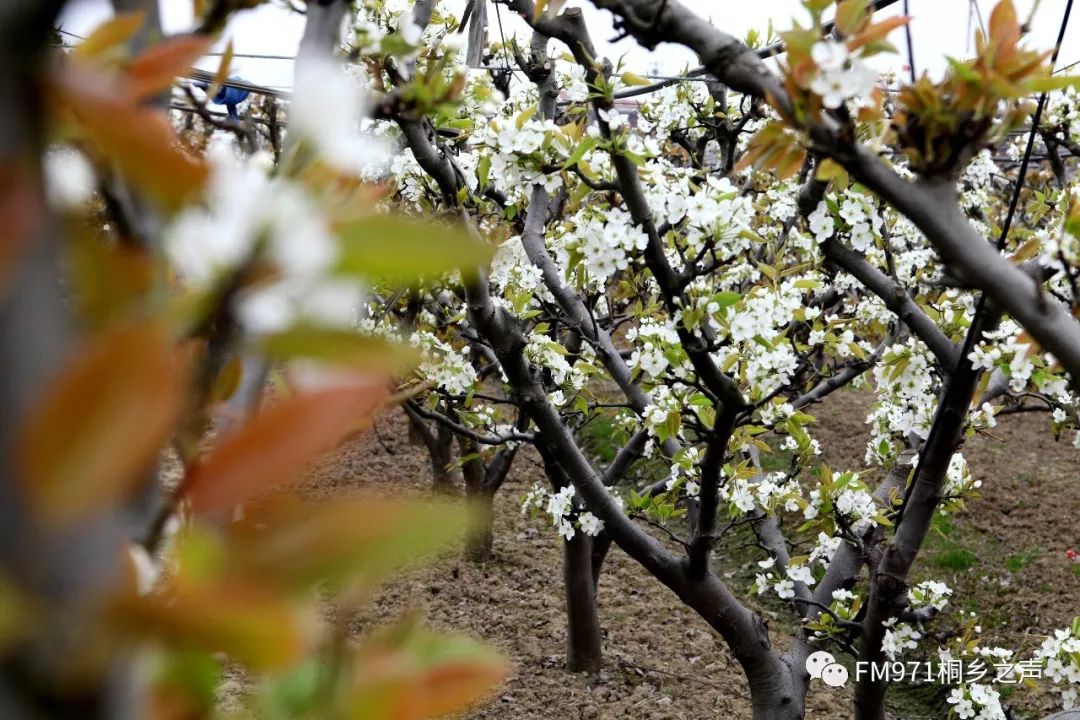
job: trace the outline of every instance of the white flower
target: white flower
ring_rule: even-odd
[[[814,44],[811,50],[811,57],[821,71],[829,71],[842,69],[849,58],[848,50],[844,44],[827,40],[823,40]]]
[[[779,598],[787,600],[794,598],[794,581],[787,579],[779,581],[774,587],[775,590]]]
[[[443,37],[440,44],[446,50],[452,52],[462,52],[466,47],[468,38],[464,33],[452,32],[447,32]]]
[[[831,109],[839,108],[847,99],[866,96],[872,91],[877,77],[876,72],[866,64],[855,60],[849,60],[847,68],[835,68],[821,71],[813,80],[810,87],[811,91],[820,96],[825,107]]]
[[[231,151],[211,153],[211,173],[207,196],[210,201],[208,208],[188,207],[179,214],[165,231],[164,244],[166,254],[174,267],[187,282],[199,286],[209,283],[221,273],[235,268],[253,252],[259,236],[268,221],[267,210],[274,206],[274,188],[263,171],[237,158]]]
[[[923,636],[909,624],[897,622],[896,617],[882,623],[887,627],[882,643],[882,649],[891,662],[899,660],[905,649],[913,649],[917,647],[917,641]]]
[[[86,203],[92,195],[95,187],[96,179],[93,167],[82,153],[70,148],[49,149],[45,154],[43,161],[43,171],[46,196],[50,205],[59,209],[75,209]]]
[[[604,522],[591,513],[586,511],[580,514],[578,520],[578,525],[584,534],[595,537],[604,529]]]
[[[381,142],[374,137],[361,132],[361,124],[368,115],[365,91],[346,74],[342,66],[334,60],[314,57],[306,57],[297,63],[293,96],[289,112],[289,131],[301,136],[317,149],[323,162],[342,171],[360,176],[371,174],[385,159],[387,155]]]
[[[810,229],[818,242],[823,242],[831,237],[835,229],[835,223],[827,205],[824,201],[821,201],[808,219]]]
[[[791,566],[787,570],[787,574],[789,578],[797,582],[801,582],[811,587],[816,582],[808,565]]]
[[[855,225],[865,221],[867,217],[863,203],[858,198],[848,197],[844,201],[840,208],[840,216],[850,225]]]
[[[404,12],[399,16],[398,27],[398,31],[403,40],[409,44],[414,46],[419,44],[422,35],[423,29],[413,21],[411,12]]]
[[[348,328],[355,322],[357,312],[363,300],[363,291],[356,283],[348,279],[320,278],[311,279],[299,278],[288,278],[268,285],[247,290],[238,296],[236,310],[239,320],[248,332],[256,335],[280,332],[300,322],[305,322],[323,327]]]

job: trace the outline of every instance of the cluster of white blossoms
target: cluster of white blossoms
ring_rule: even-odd
[[[791,562],[782,577],[771,571],[776,567],[776,557],[770,557],[756,564],[766,572],[756,573],[753,588],[759,596],[771,587],[780,599],[789,600],[795,596],[795,583],[801,583],[808,587],[813,586],[817,581],[815,574],[815,566],[821,567],[819,573],[827,568],[837,549],[843,541],[840,536],[830,536],[825,533],[818,533],[812,551],[803,563]],[[834,608],[843,617],[851,617],[854,613],[849,606],[856,596],[848,590],[837,590],[833,592]],[[846,602],[849,607],[842,607]]]
[[[842,228],[848,236],[848,244],[852,249],[868,254],[871,259],[877,259],[877,253],[874,252],[876,239],[881,237],[884,221],[874,206],[871,198],[850,188],[839,197],[822,200],[808,217],[809,229],[819,243],[829,240],[838,231],[836,215],[843,221]],[[835,214],[830,202],[836,207]]]
[[[686,132],[690,139],[696,139],[704,128],[698,108],[710,108],[716,104],[705,83],[695,82],[683,82],[667,86],[647,96],[641,105],[640,112],[649,123],[649,127],[660,139],[667,139],[672,131]],[[726,108],[720,107],[714,109],[724,111],[736,110],[730,106]]]
[[[629,329],[626,334],[627,341],[635,344],[630,360],[630,367],[641,371],[649,378],[654,380],[661,377],[670,364],[669,355],[678,351],[679,337],[674,323],[669,320],[663,322],[650,318],[644,318],[637,327]]]
[[[965,168],[959,186],[962,190],[960,200],[963,207],[980,209],[990,206],[993,201],[994,189],[993,182],[996,175],[1000,177],[1001,171],[993,160],[992,152],[988,149],[984,149],[977,154]]]
[[[784,331],[798,315],[805,317],[808,297],[811,293],[804,282],[805,278],[792,278],[775,285],[759,286],[743,297],[738,304],[727,309],[723,315],[713,316],[716,328],[727,335],[732,342],[714,353],[720,367],[733,367],[732,374],[744,378],[748,396],[752,399],[764,398],[789,380],[799,365],[799,358],[793,345],[786,340]]]
[[[955,452],[952,456],[947,470],[942,502],[938,510],[940,514],[945,515],[962,508],[962,501],[967,498],[976,496],[977,492],[982,486],[982,481],[974,478],[964,457],[961,452]]]
[[[913,607],[932,607],[939,611],[946,606],[952,594],[952,590],[945,583],[929,580],[918,584],[908,591],[908,599]]]
[[[881,509],[856,472],[833,472],[830,482],[824,482],[811,490],[803,512],[804,517],[809,520],[821,517],[838,519],[854,533],[862,533],[877,524],[876,516],[881,513]]]
[[[463,395],[472,391],[478,382],[475,368],[470,361],[468,345],[457,351],[449,344],[427,331],[416,331],[409,336],[409,344],[420,350],[421,358],[418,373],[423,377],[433,382],[440,390],[453,395]]]
[[[1018,393],[1027,390],[1043,393],[1060,402],[1067,403],[1071,401],[1067,382],[1061,371],[1051,371],[1052,360],[1044,353],[1036,352],[1030,343],[1022,340],[1022,328],[1013,321],[1007,320],[997,330],[987,333],[985,342],[976,346],[969,357],[975,367],[990,370],[999,370],[1008,377],[1010,390]]]
[[[911,339],[902,344],[897,344],[887,349],[873,371],[877,400],[867,420],[873,432],[867,448],[866,462],[884,465],[893,460],[896,454],[903,446],[903,439],[910,435],[926,439],[932,423],[939,381],[934,372],[933,360],[925,346],[919,341]]]
[[[758,562],[758,566],[762,568],[767,572],[756,574],[753,588],[758,595],[764,594],[770,588],[776,593],[777,597],[783,600],[792,600],[795,596],[796,583],[801,583],[809,587],[816,582],[811,567],[805,564],[788,566],[784,576],[779,576],[771,570],[775,567],[775,558],[771,557],[763,561]]]
[[[687,248],[698,251],[706,240],[713,242],[721,256],[730,256],[749,248],[751,237],[744,237],[744,231],[748,229],[754,216],[750,199],[739,195],[738,189],[729,178],[718,178],[709,174],[704,185],[687,197],[684,215],[673,214],[669,219],[671,223],[685,219],[689,226],[686,235]]]
[[[359,280],[335,272],[341,248],[328,220],[330,213],[323,198],[299,180],[283,173],[271,177],[273,159],[263,150],[246,157],[232,143],[216,142],[207,150],[211,171],[203,205],[187,207],[173,218],[163,233],[164,250],[175,272],[190,289],[205,293],[243,266],[256,260],[269,262],[274,270],[268,279],[243,289],[236,299],[236,315],[246,331],[255,334],[279,332],[301,322],[328,327],[349,327],[354,324],[366,290]],[[338,63],[309,57],[297,65],[297,86],[289,110],[289,142],[307,144],[321,163],[346,175],[363,177],[387,158],[386,148],[364,130],[367,111],[363,86]]]
[[[821,97],[823,106],[829,109],[838,109],[847,99],[864,98],[870,95],[877,79],[877,73],[865,63],[852,56],[845,45],[831,40],[823,40],[814,44],[811,51],[811,56],[819,71],[811,83],[810,90]]]
[[[915,649],[923,635],[913,624],[900,621],[896,618],[891,618],[883,623],[886,629],[882,643],[882,648],[889,660],[895,661],[901,659],[904,651]],[[938,612],[947,605],[953,591],[943,583],[935,581],[924,581],[908,590],[908,599],[912,608],[932,608]]]
[[[1035,653],[1035,659],[1045,662],[1043,675],[1054,683],[1058,688],[1065,709],[1071,709],[1077,706],[1078,696],[1078,686],[1080,686],[1080,617],[1069,628],[1056,630],[1053,636],[1047,638]]]
[[[730,513],[734,518],[759,509],[770,514],[782,509],[792,513],[798,511],[802,505],[803,495],[797,480],[781,472],[772,472],[755,479],[735,478],[723,484],[720,491],[722,499],[729,503]]]
[[[684,408],[684,399],[682,393],[675,393],[668,385],[659,385],[650,394],[651,402],[645,408],[643,414],[643,423],[650,435],[661,440],[671,436],[670,428],[672,423],[671,417],[679,418]]]
[[[522,503],[522,514],[534,515],[540,512],[546,513],[560,536],[567,540],[571,540],[579,529],[585,535],[594,537],[604,530],[604,523],[592,513],[577,506],[574,501],[576,490],[572,485],[565,486],[555,493],[551,492],[538,483],[524,496]],[[616,495],[612,496],[621,509],[623,501]]]
[[[946,701],[953,706],[952,711],[960,720],[1006,720],[1007,716],[1001,704],[1001,698],[998,692],[987,685],[976,683],[972,683],[964,686],[951,689]]]
[[[553,393],[552,399],[558,407],[568,402],[565,392],[575,394],[583,387],[587,378],[583,368],[590,367],[589,358],[592,354],[591,348],[583,347],[578,361],[572,366],[566,358],[568,352],[563,346],[544,335],[531,331],[523,355],[528,361],[550,373],[552,382],[560,388]]]
[[[541,269],[529,261],[520,236],[516,235],[499,245],[492,260],[489,279],[492,284],[499,292],[495,299],[504,304],[508,303],[505,296],[520,293],[535,294],[545,299],[550,299],[550,294],[543,282],[543,275]]]
[[[865,253],[873,247],[875,237],[879,237],[881,233],[882,219],[875,209],[871,198],[864,194],[849,189],[845,194],[839,210],[840,215],[849,227],[851,248]]]
[[[700,491],[700,469],[698,463],[701,458],[701,451],[697,446],[682,447],[672,459],[669,471],[670,475],[666,482],[665,487],[667,492],[682,490],[686,497],[694,499],[699,497]]]
[[[762,595],[771,588],[781,600],[791,600],[795,595],[795,582],[793,578],[778,574],[772,571],[776,568],[776,557],[770,557],[757,563],[758,567],[766,572],[756,573],[753,588],[757,595]]]
[[[619,271],[627,269],[631,256],[644,250],[648,243],[648,236],[635,224],[627,211],[621,208],[610,208],[601,213],[586,209],[571,218],[572,230],[568,230],[560,239],[565,247],[577,253],[593,278],[601,282],[605,281]]]
[[[894,617],[882,623],[886,628],[882,642],[882,650],[891,662],[900,660],[904,651],[917,648],[918,642],[922,637],[922,633],[915,629],[911,624],[900,622]]]
[[[363,0],[355,4],[355,14],[351,20],[353,30],[359,35],[368,36],[372,43],[376,43],[388,34],[389,29],[397,27],[402,21],[403,16],[408,17],[412,11],[412,3],[407,0]]]
[[[561,129],[552,120],[541,120],[534,117],[522,122],[518,120],[501,118],[493,119],[474,132],[471,142],[489,159],[491,176],[500,179],[500,185],[519,192],[523,199],[534,184],[543,185],[548,192],[556,192],[562,185],[562,175],[557,172],[545,172],[545,166],[562,165],[563,159],[551,138],[561,135]]]
[[[164,233],[164,249],[174,269],[191,289],[206,291],[258,255],[273,263],[278,275],[269,282],[244,290],[237,299],[237,315],[246,330],[255,334],[279,332],[301,321],[329,327],[349,327],[354,321],[364,294],[360,282],[332,273],[339,256],[339,246],[316,199],[302,185],[267,175],[267,161],[265,157],[241,158],[229,149],[219,147],[210,152],[211,174],[205,206],[191,206],[178,213]]]

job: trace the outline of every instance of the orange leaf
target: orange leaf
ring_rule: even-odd
[[[244,518],[229,525],[230,577],[251,577],[264,584],[277,583],[285,589],[305,589],[320,582],[359,581],[369,587],[394,570],[444,549],[460,538],[469,520],[464,506],[447,503],[411,502],[380,499],[347,500],[319,503],[303,500],[281,493],[247,507]]]
[[[31,411],[21,433],[19,449],[27,495],[49,521],[70,521],[95,510],[116,504],[133,489],[171,434],[183,407],[187,366],[161,326],[144,323],[94,338],[68,361],[42,399]]]
[[[359,719],[386,718],[396,720],[421,720],[445,715],[465,708],[480,699],[505,677],[508,669],[506,662],[492,651],[467,638],[440,635],[418,628],[410,630],[403,637],[401,629],[392,629],[375,638],[362,647],[356,663],[356,683],[348,695],[349,717]]]
[[[85,58],[99,56],[110,50],[127,42],[137,33],[144,23],[144,14],[140,12],[119,14],[96,28],[88,37],[73,50],[73,56]]]
[[[103,158],[115,162],[139,190],[147,192],[169,208],[176,208],[203,186],[208,175],[206,163],[189,156],[181,148],[165,114],[140,105],[137,101],[94,74],[69,67],[59,74],[57,85],[62,101],[81,125],[92,146]]]
[[[205,54],[213,42],[213,38],[201,35],[186,35],[161,42],[139,55],[129,66],[126,73],[127,89],[134,97],[143,98],[170,88],[175,78],[188,72],[191,66]]]
[[[903,26],[910,22],[911,17],[901,16],[892,17],[872,25],[857,35],[850,38],[847,42],[848,49],[852,51],[869,44],[875,41],[884,39],[887,35],[895,29]]]
[[[113,601],[109,608],[109,618],[113,627],[127,635],[133,633],[174,646],[197,648],[210,652],[222,652],[253,669],[281,668],[304,656],[305,642],[299,623],[284,601],[257,588],[236,584],[210,587],[185,583],[178,583],[164,592],[141,597],[129,594]]]
[[[1001,0],[995,7],[991,14],[988,24],[988,32],[990,40],[995,44],[997,49],[1014,49],[1020,38],[1020,28],[1015,9],[1011,0]]]
[[[348,386],[296,396],[275,405],[256,416],[234,433],[224,438],[205,460],[194,465],[185,480],[183,490],[196,513],[227,508],[288,481],[319,455],[335,446],[351,433],[357,421],[373,412],[379,406],[385,391],[382,385],[373,384],[368,386]]]

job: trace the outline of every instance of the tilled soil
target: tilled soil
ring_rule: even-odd
[[[535,456],[523,452],[496,500],[494,560],[482,566],[451,556],[425,568],[411,570],[390,581],[350,623],[358,635],[411,611],[422,613],[432,627],[471,634],[500,649],[513,662],[512,674],[487,702],[462,717],[498,719],[749,718],[749,701],[742,673],[721,641],[699,617],[625,555],[613,549],[605,566],[598,593],[604,638],[605,668],[596,676],[568,674],[563,667],[565,636],[559,539],[542,521],[523,517],[519,510],[522,493],[544,477]],[[974,473],[984,481],[983,497],[972,502],[964,516],[935,531],[917,565],[916,576],[945,580],[957,593],[936,629],[946,631],[959,625],[959,612],[981,608],[985,643],[1026,650],[1042,641],[1038,633],[1065,626],[1080,610],[1080,573],[1064,552],[1080,545],[1076,520],[1080,515],[1080,452],[1065,441],[1057,442],[1046,432],[1048,418],[1038,414],[1003,417],[993,436],[974,438],[964,450]],[[354,492],[425,493],[431,480],[424,448],[410,444],[404,415],[395,411],[380,417],[375,428],[323,462],[304,484],[308,494],[326,499]],[[814,430],[831,468],[861,468],[867,433],[864,421],[869,400],[865,394],[841,391],[811,411],[819,420]],[[807,718],[850,718],[850,692],[813,683]],[[736,594],[745,595],[760,555],[743,548],[716,560]],[[944,717],[939,694],[899,692],[892,702],[896,718]],[[777,646],[784,647],[791,620],[780,603],[751,597],[749,602],[768,617]],[[1037,696],[1019,704],[1021,708],[1042,709],[1050,698]]]

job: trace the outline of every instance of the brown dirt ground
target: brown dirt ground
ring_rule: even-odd
[[[566,674],[562,666],[565,635],[561,590],[561,552],[556,535],[540,521],[521,517],[520,497],[543,473],[534,456],[520,456],[496,503],[495,560],[482,567],[451,556],[429,567],[409,571],[389,582],[351,622],[358,635],[411,611],[421,611],[433,627],[471,634],[502,650],[513,662],[512,674],[487,702],[462,716],[467,718],[556,720],[634,718],[661,720],[712,717],[750,717],[745,682],[726,649],[705,623],[622,553],[613,550],[600,583],[599,606],[604,635],[605,669],[596,676]],[[1004,417],[992,437],[973,438],[964,452],[976,474],[984,480],[984,497],[971,503],[968,512],[931,537],[915,574],[943,579],[957,592],[951,611],[981,608],[988,643],[1027,649],[1041,641],[1037,633],[1065,625],[1079,612],[1080,572],[1063,554],[1071,546],[1080,550],[1080,452],[1048,435],[1045,416]],[[358,491],[425,493],[430,477],[424,449],[410,445],[404,416],[396,412],[381,416],[376,428],[323,462],[305,484],[308,493],[325,498]],[[866,438],[866,394],[842,391],[814,409],[826,461],[833,467],[861,468]],[[806,717],[828,719],[850,717],[850,694],[814,684]],[[944,717],[934,698],[900,692],[892,703],[896,718]],[[717,562],[737,592],[749,586],[758,557],[741,552]],[[781,604],[766,602],[755,606],[769,618],[777,644],[783,647],[789,620]],[[956,627],[957,611],[940,619],[942,628]],[[1041,709],[1046,701],[1036,698],[1020,705]],[[966,552],[957,568],[956,551]]]

